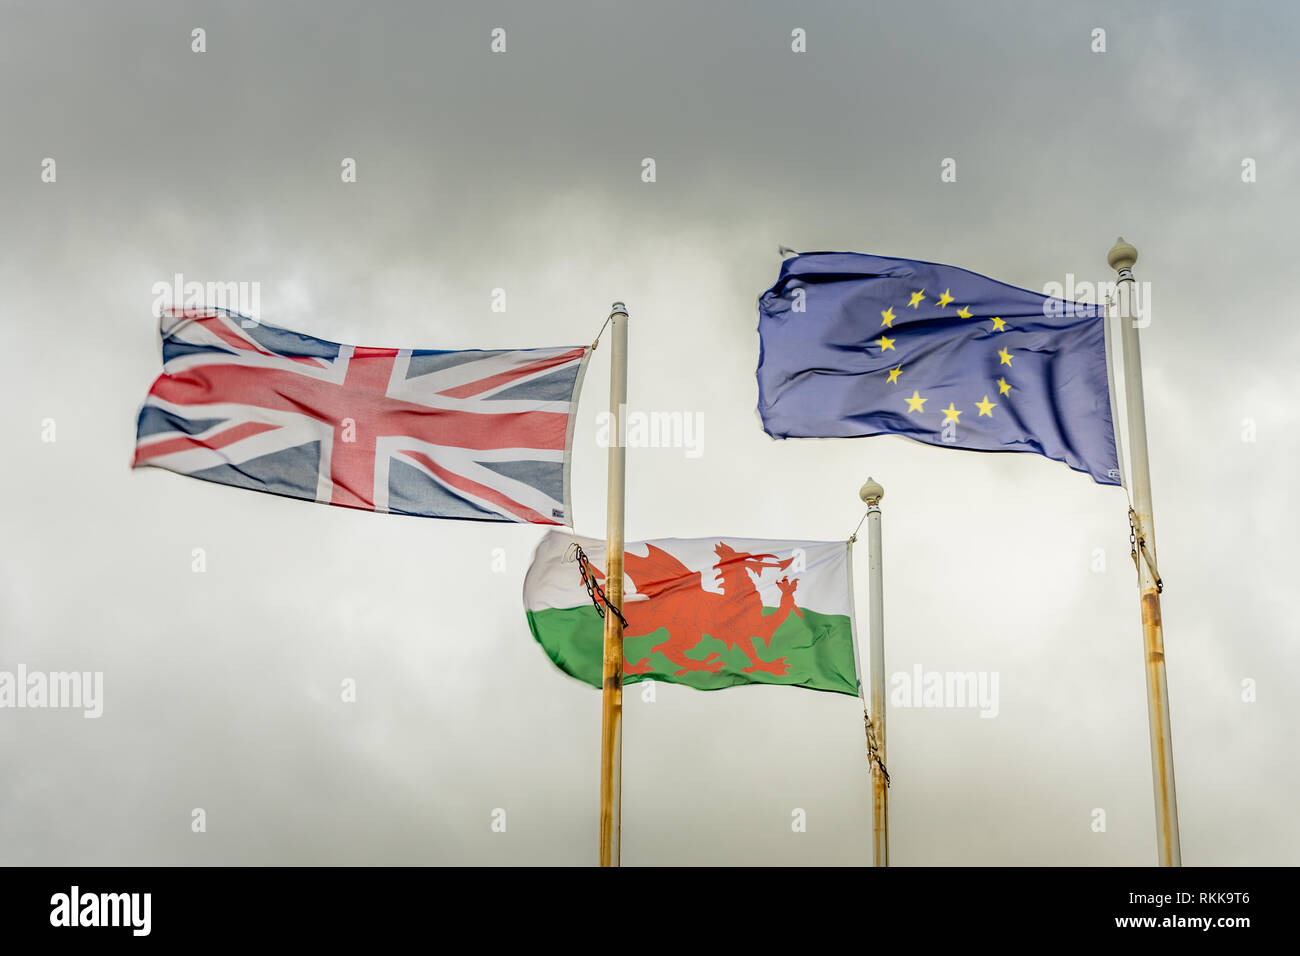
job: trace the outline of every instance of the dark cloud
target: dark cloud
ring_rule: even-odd
[[[1123,494],[1036,457],[953,454],[895,439],[771,443],[754,415],[755,297],[776,276],[778,246],[866,251],[952,262],[1021,285],[1110,278],[1104,255],[1119,232],[1138,245],[1155,312],[1144,345],[1184,859],[1193,864],[1295,863],[1291,737],[1297,657],[1289,606],[1296,522],[1287,495],[1298,448],[1287,387],[1294,377],[1291,236],[1296,211],[1294,11],[1261,4],[1228,15],[1212,4],[1097,5],[1084,12],[1020,4],[568,4],[467,5],[147,4],[14,10],[0,44],[0,199],[6,212],[0,284],[5,392],[0,666],[105,671],[105,715],[0,711],[0,861],[11,863],[590,863],[595,859],[599,695],[553,670],[524,627],[518,592],[537,530],[355,514],[127,469],[135,410],[158,365],[150,287],[171,277],[262,282],[262,316],[333,340],[439,348],[586,343],[616,298],[630,305],[633,405],[705,413],[703,457],[652,449],[629,453],[628,536],[844,537],[859,519],[856,489],[869,472],[885,484],[887,666],[1000,673],[1000,714],[897,708],[888,714],[894,860],[898,863],[1152,863],[1154,846],[1141,648]],[[707,694],[661,686],[653,704],[627,694],[623,859],[630,864],[869,862],[869,793],[860,710],[852,699],[768,687]],[[605,455],[594,439],[608,354],[599,350],[589,374],[574,466],[578,530],[602,533]],[[489,30],[507,29],[508,53],[489,53]],[[808,53],[789,52],[792,28],[808,30]],[[206,28],[208,53],[190,53],[191,28]],[[42,158],[57,160],[58,184],[39,182]],[[1108,53],[1089,52],[1092,28],[1107,29]],[[343,157],[358,161],[358,183],[339,182]],[[489,311],[494,287],[508,289],[508,313]],[[958,182],[939,183],[943,158],[957,159]],[[190,832],[192,808],[208,811],[208,833]],[[790,833],[792,809],[808,811],[808,833]],[[57,420],[57,443],[38,441],[43,418]],[[190,572],[194,547],[207,549],[208,573]],[[1258,161],[1258,183],[1240,182],[1244,157]],[[1258,680],[1258,703],[1241,703],[1242,680]],[[642,158],[656,159],[658,182],[640,182]],[[357,681],[357,703],[338,700],[345,678]],[[507,833],[491,832],[493,809],[507,810]],[[1095,807],[1107,811],[1107,833],[1089,829]]]

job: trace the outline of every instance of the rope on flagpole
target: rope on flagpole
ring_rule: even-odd
[[[890,776],[880,755],[872,721],[869,712],[864,708],[864,718],[867,743],[869,765],[877,766],[888,789],[891,784]]]
[[[864,698],[864,719],[868,753],[868,764],[879,768],[887,788],[890,784],[890,778],[887,770],[879,754],[879,750],[873,724]],[[850,547],[857,541],[857,535],[870,510],[864,513],[846,542]]]
[[[1153,578],[1157,593],[1163,593],[1163,581],[1156,565],[1155,560],[1146,545],[1145,536],[1137,533],[1137,517],[1133,504],[1131,483],[1124,472],[1123,452],[1116,429],[1116,452],[1121,474],[1121,485],[1124,489],[1129,503],[1128,515],[1130,528],[1130,556],[1134,563],[1136,569],[1140,574],[1139,553],[1147,565]],[[1103,320],[1108,322],[1111,314],[1117,314],[1119,305],[1119,293],[1117,285],[1107,297],[1103,307]],[[1111,396],[1112,414],[1117,424],[1119,421],[1119,410],[1116,406],[1117,397],[1113,387],[1113,370],[1109,354],[1110,346],[1108,331],[1107,350],[1107,373],[1111,383]],[[1126,393],[1125,398],[1126,407],[1130,397]],[[1121,282],[1125,278],[1121,272]],[[1131,272],[1128,277],[1131,281]]]
[[[571,524],[569,528],[573,540],[566,552],[566,560],[570,561],[577,560],[581,580],[599,615],[603,619],[605,615],[605,608],[609,607],[626,628],[627,621],[620,609],[612,606],[609,602],[602,587],[596,578],[586,554],[579,543],[575,528]],[[614,316],[619,310],[619,302],[606,317],[589,348],[594,353],[605,330]]]
[[[591,566],[586,554],[575,538],[566,553],[566,560],[577,560],[581,579],[598,614],[603,620],[606,607],[617,617],[626,629],[628,623],[620,608],[615,607],[610,603]]]
[[[617,312],[611,311],[607,316],[590,347],[592,352],[596,350],[601,337],[608,326],[613,316]]]
[[[857,539],[857,535],[861,528],[867,516],[870,512],[870,508],[863,513],[863,514],[853,532],[849,537],[847,542],[850,546],[855,543]]]
[[[1129,513],[1131,557],[1135,565],[1135,569],[1140,570],[1138,563],[1139,552],[1146,563],[1152,575],[1157,593],[1163,593],[1163,582],[1154,559],[1146,545],[1145,535],[1138,535],[1136,513],[1130,506]]]
[[[1101,321],[1105,324],[1106,342],[1106,384],[1110,393],[1110,413],[1114,421],[1115,447],[1115,462],[1119,467],[1119,486],[1125,490],[1125,496],[1128,500],[1128,523],[1132,524],[1132,515],[1134,515],[1134,491],[1126,473],[1124,444],[1119,439],[1119,393],[1115,391],[1115,371],[1114,354],[1118,354],[1120,363],[1128,362],[1128,356],[1123,353],[1123,341],[1112,343],[1113,336],[1110,332],[1110,316],[1118,315],[1119,305],[1119,286],[1115,286],[1101,306]],[[1128,406],[1128,395],[1125,393],[1125,411]],[[1126,428],[1125,441],[1129,440]]]
[[[1122,484],[1130,505],[1128,511],[1130,530],[1130,556],[1135,565],[1135,569],[1140,571],[1139,554],[1148,566],[1158,594],[1163,592],[1163,582],[1154,558],[1147,547],[1144,535],[1139,535],[1137,529],[1137,516],[1134,508],[1130,482],[1122,477]],[[1112,310],[1118,310],[1119,302],[1119,294],[1116,286],[1107,298],[1104,308],[1108,317]],[[1117,436],[1117,458],[1123,471],[1123,461]],[[1112,397],[1112,413],[1118,422],[1118,411],[1115,407],[1114,395]],[[1129,402],[1129,396],[1125,394],[1125,403]],[[1108,377],[1112,369],[1108,368]]]

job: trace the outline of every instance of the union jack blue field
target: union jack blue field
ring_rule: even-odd
[[[586,347],[457,351],[377,348],[343,345],[272,326],[222,308],[173,308],[161,312],[163,370],[150,389],[139,414],[133,467],[153,466],[205,480],[327,504],[406,515],[566,525],[571,521],[569,469],[577,400],[589,353]]]

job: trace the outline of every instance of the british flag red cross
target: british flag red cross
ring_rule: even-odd
[[[133,467],[153,466],[211,481],[345,507],[413,515],[565,525],[571,522],[569,466],[578,397],[590,349],[582,347],[457,351],[371,348],[341,345],[258,322],[234,312],[212,308],[174,308],[162,312],[163,371],[151,387],[139,415]]]

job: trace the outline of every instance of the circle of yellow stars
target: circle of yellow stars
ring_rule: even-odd
[[[911,397],[903,397],[907,405],[907,413],[924,413],[928,397],[920,395],[919,390],[914,388]],[[999,403],[990,400],[989,394],[985,394],[981,400],[973,403],[979,417],[993,417],[993,411]],[[882,332],[874,344],[882,355],[889,351],[897,351],[898,333],[892,338]],[[966,409],[958,408],[951,400],[946,408],[938,409],[944,416],[943,423],[959,424],[961,416]],[[907,305],[899,308],[909,308],[919,311],[920,306],[927,298],[926,289],[911,291]],[[881,328],[892,330],[899,316],[891,305],[881,312],[882,319]],[[901,385],[903,367],[902,363],[887,370],[887,384]],[[1013,365],[1013,354],[1004,346],[995,353],[999,360],[999,367],[1006,366],[1009,370]],[[935,304],[942,309],[948,308],[955,300],[948,288],[935,298]],[[1005,374],[997,379],[998,397],[1009,395],[1014,387],[1006,380]],[[991,317],[992,334],[1008,330],[1007,323],[1000,317]],[[969,319],[973,317],[967,305],[956,310],[955,314],[962,319]]]

